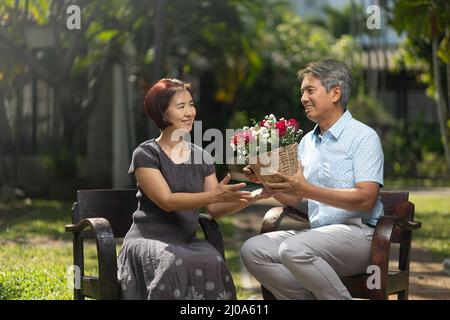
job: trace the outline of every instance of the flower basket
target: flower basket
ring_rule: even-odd
[[[244,127],[233,136],[230,143],[233,150],[237,152],[237,156],[241,159],[245,159],[245,163],[249,165],[261,182],[280,182],[281,180],[272,173],[279,172],[292,177],[297,171],[298,167],[297,154],[298,144],[303,132],[299,127],[299,123],[294,119],[285,120],[284,118],[278,119],[272,114],[265,117],[262,121],[258,122],[252,120],[254,126],[248,127]]]
[[[258,179],[265,183],[281,182],[281,179],[270,173],[273,172],[279,172],[289,176],[294,175],[298,169],[298,144],[294,143],[262,154],[254,158],[250,158],[249,165],[256,175]]]

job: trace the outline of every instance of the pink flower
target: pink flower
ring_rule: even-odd
[[[245,139],[245,143],[254,142],[255,140],[255,138],[252,131],[251,130],[251,129],[244,131],[244,135],[243,133]]]
[[[243,134],[244,133],[240,131],[238,132],[233,136],[231,140],[231,144],[235,146],[238,146],[238,144],[243,142],[244,141],[245,141]]]
[[[243,144],[247,144],[256,140],[254,135],[250,128],[249,130],[236,132],[234,136],[232,137],[231,142],[232,145],[237,146]]]

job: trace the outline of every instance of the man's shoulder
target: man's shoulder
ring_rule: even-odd
[[[353,118],[352,118],[347,127],[353,136],[354,133],[355,137],[365,137],[372,136],[374,135],[378,137],[377,133],[374,129],[362,122]]]
[[[310,142],[311,142],[314,136],[314,130],[311,130],[302,137],[299,143],[299,147],[304,147],[306,143],[307,145],[309,141]]]

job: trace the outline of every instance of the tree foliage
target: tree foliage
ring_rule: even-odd
[[[450,172],[450,120],[449,116],[450,102],[450,44],[450,2],[443,0],[398,0],[391,9],[391,23],[399,33],[406,33],[406,40],[402,47],[401,55],[398,60],[397,67],[419,70],[420,80],[428,85],[427,93],[436,99],[437,111],[442,144],[448,168]]]

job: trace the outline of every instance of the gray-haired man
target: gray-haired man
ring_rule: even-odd
[[[308,213],[311,229],[299,231],[279,231],[256,236],[246,241],[241,250],[241,257],[250,273],[279,299],[351,299],[350,294],[338,277],[365,272],[369,263],[370,251],[373,229],[383,212],[383,208],[378,195],[383,183],[383,168],[384,158],[379,138],[374,130],[353,118],[347,108],[351,85],[350,70],[342,63],[331,59],[312,63],[298,73],[301,89],[301,102],[309,119],[317,123],[313,131],[304,136],[299,145],[298,157],[301,164],[296,175],[289,177],[282,174],[278,174],[284,181],[279,183],[267,183],[266,187],[281,204],[297,207],[302,199],[308,199]],[[244,171],[250,179],[257,182],[256,178],[248,169]],[[282,210],[281,206],[270,210]]]

